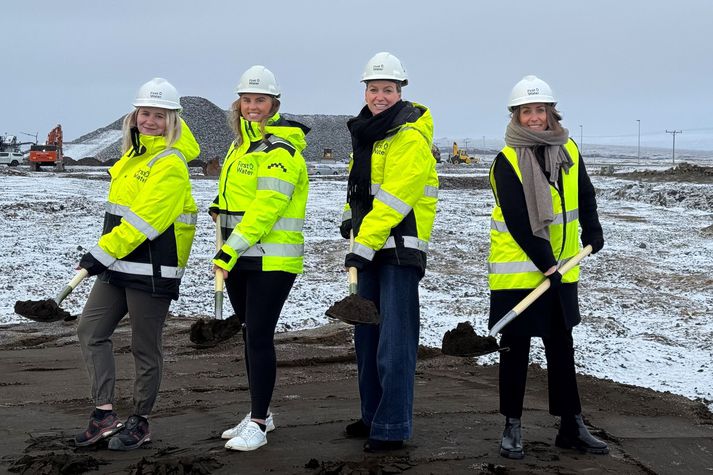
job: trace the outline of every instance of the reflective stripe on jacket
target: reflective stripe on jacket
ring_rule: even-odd
[[[229,246],[238,256],[237,262],[238,268],[254,268],[265,271],[283,271],[297,274],[303,272],[304,239],[303,230],[309,186],[305,161],[301,153],[306,146],[305,134],[310,130],[301,124],[283,118],[276,113],[266,124],[264,138],[257,124],[241,118],[242,143],[238,147],[234,142],[226,155],[219,180],[218,195],[210,209],[218,214],[225,245]],[[231,270],[235,263],[231,263],[226,270]]]
[[[352,252],[368,260],[377,260],[383,263],[416,266],[425,271],[427,252],[435,217],[439,186],[435,160],[431,152],[433,136],[433,121],[429,109],[420,104],[410,103],[402,112],[414,118],[400,123],[398,116],[395,121],[396,129],[385,138],[374,143],[371,159],[371,193],[374,197],[372,207],[362,216],[354,217],[348,203],[344,209],[343,219],[351,219],[359,225]]]
[[[509,233],[498,200],[498,193],[493,173],[493,166],[491,166],[490,183],[496,200],[496,204],[491,215],[490,244],[490,253],[488,262],[489,286],[491,290],[526,289],[534,288],[544,279],[543,275]],[[563,191],[561,195],[554,186],[550,185],[555,220],[549,226],[550,243],[555,257],[560,265],[579,252],[578,180],[579,170],[579,154],[576,144],[570,139],[564,146],[574,164],[567,173],[560,173]],[[502,152],[522,182],[522,176],[518,164],[516,152],[513,148],[505,147]],[[562,282],[570,283],[579,281],[579,265],[575,267],[563,276]]]
[[[187,125],[181,118],[181,136],[170,149],[166,149],[166,142],[163,136],[140,136],[142,153],[136,156],[132,150],[125,153],[117,163],[109,169],[111,180],[104,220],[103,235],[90,253],[109,269],[102,274],[102,280],[121,286],[128,287],[177,298],[181,278],[184,274],[194,237],[197,218],[197,208],[192,196],[187,162],[197,157],[201,150]]]

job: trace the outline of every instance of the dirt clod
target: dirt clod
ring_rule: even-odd
[[[199,319],[191,325],[190,332],[190,341],[201,347],[212,347],[221,342],[229,339],[241,331],[241,324],[236,314],[224,320],[210,319]]]
[[[338,319],[350,324],[378,324],[380,320],[378,312],[374,303],[367,299],[355,294],[352,294],[347,297],[335,303],[326,311],[326,315],[332,318]]]
[[[15,301],[14,311],[18,314],[29,319],[40,322],[53,322],[61,320],[69,321],[74,319],[70,313],[60,308],[53,299],[45,299],[47,300],[34,301],[30,300],[26,301]]]
[[[447,355],[456,356],[476,356],[494,352],[499,349],[497,341],[494,337],[490,336],[484,337],[478,336],[469,322],[460,322],[455,329],[447,331],[444,335],[442,343],[442,352]]]

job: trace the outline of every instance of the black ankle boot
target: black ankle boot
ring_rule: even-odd
[[[584,453],[601,454],[609,454],[608,444],[594,437],[588,430],[583,421],[581,414],[572,416],[563,416],[561,419],[560,428],[555,441],[556,446],[562,448],[574,448]]]
[[[501,442],[500,451],[501,456],[512,459],[522,459],[524,456],[521,431],[521,420],[518,418],[514,418],[506,417],[506,423]]]

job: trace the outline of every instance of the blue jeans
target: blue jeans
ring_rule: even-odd
[[[413,406],[414,384],[420,324],[418,285],[421,277],[420,270],[414,267],[387,265],[369,267],[358,275],[358,294],[374,302],[381,316],[381,323],[377,325],[356,324],[354,337],[358,368],[362,418],[364,423],[371,426],[370,438],[381,440],[404,440],[411,437],[413,429]]]

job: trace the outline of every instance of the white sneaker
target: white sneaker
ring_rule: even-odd
[[[221,438],[226,440],[231,439],[235,437],[241,433],[243,429],[251,419],[251,413],[249,412],[238,425],[226,430],[222,433]],[[265,422],[266,428],[266,432],[270,432],[276,429],[275,428],[272,412],[267,417]]]
[[[267,444],[266,432],[263,432],[255,422],[249,420],[239,435],[231,439],[225,444],[225,448],[232,450],[243,451],[251,451]]]

